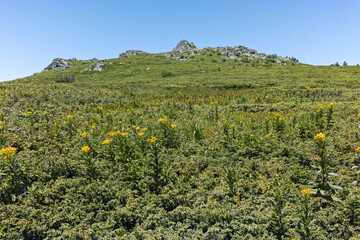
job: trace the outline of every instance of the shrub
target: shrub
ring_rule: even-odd
[[[75,82],[75,76],[72,74],[60,74],[62,75],[57,75],[55,81],[58,83],[71,83]]]
[[[175,75],[175,73],[170,71],[164,71],[163,70],[162,75],[163,78],[170,77],[174,77]]]

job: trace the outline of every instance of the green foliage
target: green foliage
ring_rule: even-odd
[[[286,202],[283,195],[278,188],[274,193],[274,197],[273,198],[269,198],[271,202],[272,206],[270,222],[270,230],[274,233],[278,240],[279,239],[283,239],[283,237],[285,237],[287,233],[287,229],[286,210],[285,208]]]
[[[82,71],[92,64],[78,61],[65,70],[43,72],[36,76],[0,84],[0,146],[17,148],[13,159],[5,159],[0,154],[0,239],[149,239],[156,238],[181,239],[299,239],[301,233],[303,238],[328,239],[357,239],[360,232],[358,216],[358,171],[359,161],[359,108],[357,104],[360,68],[356,67],[332,67],[292,64],[281,65],[262,59],[224,63],[216,52],[199,52],[185,61],[178,61],[154,54],[143,54],[129,58],[104,60],[104,71]],[[312,180],[316,188],[307,203],[297,195],[299,190],[310,186]],[[57,75],[72,74],[77,80],[71,84],[55,82]],[[314,137],[319,133],[326,133],[326,141],[317,143]],[[162,72],[170,72],[175,75],[162,77]],[[282,192],[271,192],[281,186]],[[273,56],[270,60],[276,61],[279,57]],[[341,185],[342,191],[335,187]]]
[[[75,75],[73,74],[60,74],[56,76],[55,81],[58,83],[71,83],[75,82]]]
[[[346,204],[345,206],[347,210],[348,219],[350,224],[352,225],[355,224],[359,224],[360,206],[360,202],[356,195],[350,195],[346,200],[345,204]]]
[[[225,182],[226,182],[228,187],[228,191],[229,195],[233,197],[234,196],[236,195],[236,188],[235,190],[236,183],[238,180],[238,174],[235,165],[235,163],[234,160],[230,167],[228,167],[224,169],[225,175]]]
[[[170,77],[174,77],[175,75],[175,73],[170,71],[163,71],[161,74],[163,78]]]
[[[316,219],[312,219],[311,215],[310,196],[312,196],[307,193],[304,193],[301,197],[301,211],[299,215],[299,228],[295,230],[301,235],[301,239],[307,240],[314,239],[313,234],[312,236],[312,231],[315,231],[314,226]]]

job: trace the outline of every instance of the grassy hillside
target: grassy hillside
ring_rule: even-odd
[[[155,54],[141,54],[133,57],[104,60],[103,71],[85,71],[92,63],[77,61],[71,68],[45,72],[35,76],[0,84],[0,144],[2,148],[0,158],[0,237],[6,239],[358,239],[360,235],[358,212],[359,189],[357,184],[360,147],[359,67],[311,66],[289,61],[286,65],[274,64],[271,58],[260,62],[223,59],[217,54],[203,52],[185,61],[178,61]]]

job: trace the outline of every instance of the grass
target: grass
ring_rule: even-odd
[[[141,54],[130,58],[105,60],[102,72],[84,71],[91,63],[76,62],[72,68],[59,71],[51,71],[19,80],[0,84],[0,144],[2,148],[0,158],[0,236],[5,239],[153,239],[162,237],[168,239],[357,239],[359,234],[357,173],[352,167],[359,165],[359,157],[355,149],[360,146],[359,127],[359,67],[312,66],[301,64],[277,65],[229,60],[226,64],[219,55],[200,52],[188,61],[177,61],[154,54]],[[75,82],[58,83],[60,76],[74,76]],[[320,146],[315,134],[324,133],[326,141]],[[319,176],[325,176],[317,169],[325,169],[326,175],[318,185]],[[14,156],[6,147],[17,148]],[[319,156],[319,148],[327,153]]]

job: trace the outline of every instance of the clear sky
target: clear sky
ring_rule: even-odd
[[[339,62],[347,61],[350,66],[360,63],[360,0],[354,0],[228,0],[152,0],[63,0],[59,1],[45,0],[0,0],[0,81],[9,80],[30,75],[43,69],[56,57],[86,59],[95,57],[100,59],[115,58],[121,52],[132,49],[154,52],[171,51],[182,38],[194,42],[197,48],[242,45],[267,54],[277,54],[281,56],[294,56],[304,63],[319,65],[327,65]]]

